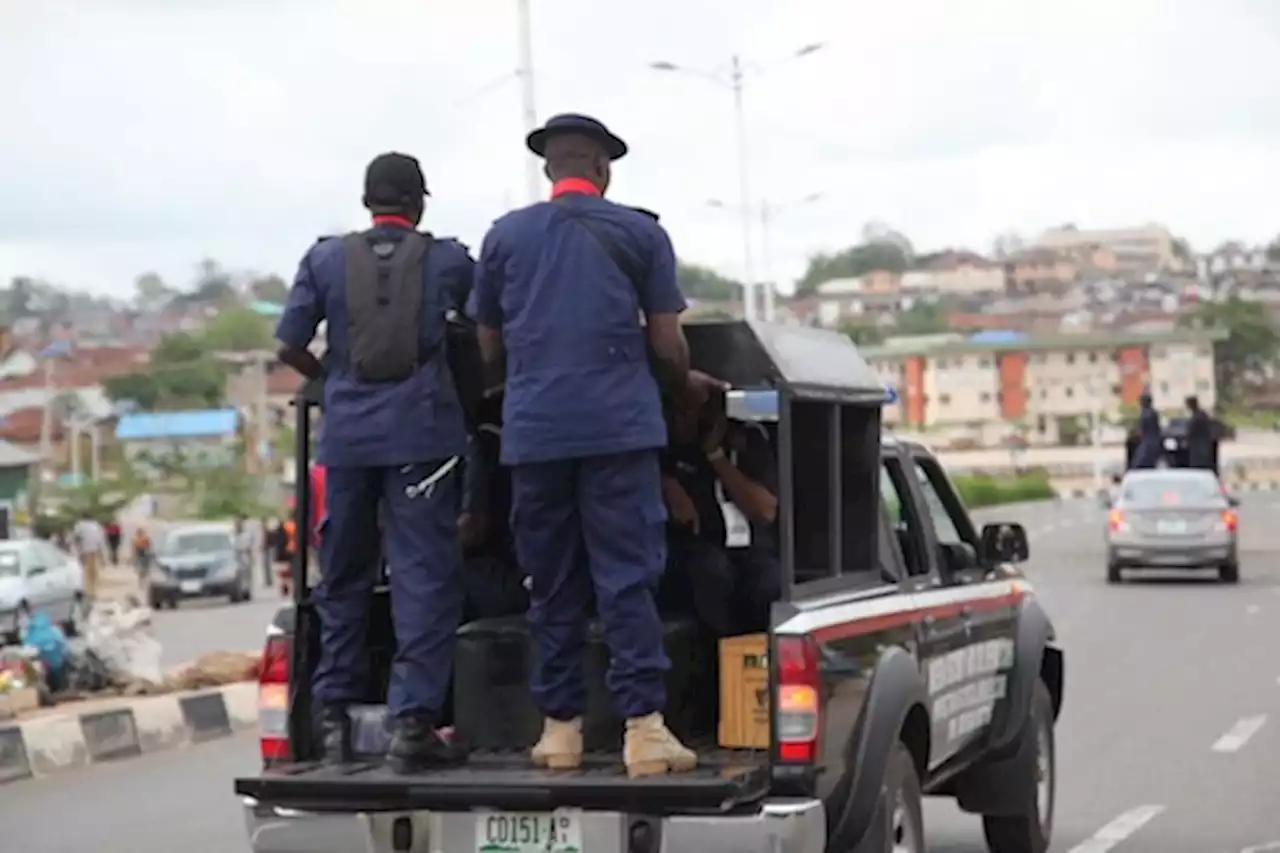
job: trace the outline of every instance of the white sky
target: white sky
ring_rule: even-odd
[[[856,243],[863,223],[877,219],[907,233],[920,249],[962,244],[985,251],[1001,230],[1028,233],[1070,220],[1084,227],[1165,222],[1203,248],[1229,237],[1266,242],[1280,231],[1280,4],[1271,0],[656,0],[532,0],[539,117],[566,110],[594,113],[630,142],[633,154],[616,165],[612,198],[660,210],[682,257],[742,274],[741,228],[733,210],[708,208],[707,199],[737,200],[731,93],[703,79],[648,69],[654,59],[722,72],[735,51],[762,68],[746,87],[753,195],[781,203],[822,191],[825,199],[780,213],[768,237],[774,274],[793,279],[810,253]],[[435,199],[425,224],[475,245],[492,217],[525,199],[514,0],[39,0],[0,0],[0,280],[26,273],[84,289],[128,295],[134,275],[152,268],[176,284],[189,284],[200,257],[215,257],[231,268],[292,273],[301,252],[321,233],[359,225],[362,169],[373,154],[399,148],[422,158]],[[825,49],[792,63],[777,60],[815,40]]]

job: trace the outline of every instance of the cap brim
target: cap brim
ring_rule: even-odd
[[[611,133],[581,128],[547,128],[543,127],[530,132],[525,141],[529,150],[540,157],[544,157],[548,141],[556,135],[578,135],[592,138],[602,145],[611,161],[619,160],[629,152],[626,142]]]

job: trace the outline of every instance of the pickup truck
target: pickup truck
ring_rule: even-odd
[[[268,630],[260,693],[262,772],[236,780],[253,852],[496,853],[715,853],[881,853],[928,850],[921,798],[946,796],[978,816],[991,853],[1045,853],[1050,845],[1055,799],[1054,727],[1063,701],[1064,657],[1044,609],[1016,564],[1028,559],[1027,533],[1017,524],[990,524],[978,531],[942,467],[925,446],[882,436],[880,417],[886,391],[849,339],[835,333],[765,324],[691,324],[686,331],[696,366],[731,382],[730,415],[764,424],[776,446],[779,468],[778,552],[784,575],[783,596],[773,607],[763,661],[768,680],[757,697],[767,717],[766,741],[755,748],[721,748],[715,725],[697,726],[707,715],[687,706],[697,691],[669,691],[668,721],[701,755],[697,771],[630,780],[613,743],[600,743],[579,771],[555,772],[534,768],[527,759],[528,736],[503,741],[502,727],[484,726],[487,740],[465,766],[409,776],[393,775],[375,749],[347,768],[324,768],[315,763],[308,684],[318,645],[315,618],[304,584],[295,584],[295,604],[282,609]],[[473,639],[488,629],[475,623],[460,627],[459,656],[468,642],[470,658],[455,667],[455,730],[462,734],[522,703],[518,690],[507,700],[463,705],[463,694],[488,678],[509,680],[528,643],[527,627],[508,626],[506,643],[477,661]],[[376,672],[366,711],[380,707],[393,647],[385,590],[373,600],[368,656]],[[672,658],[685,683],[718,684],[719,658]],[[310,402],[305,389],[299,407],[299,471],[306,471]],[[307,518],[306,477],[299,477],[298,517]],[[306,578],[306,557],[301,555],[294,577]],[[669,619],[669,637],[683,630]]]

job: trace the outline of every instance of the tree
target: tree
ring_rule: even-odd
[[[1218,342],[1215,348],[1215,368],[1218,396],[1225,401],[1239,403],[1247,386],[1262,380],[1265,369],[1274,364],[1280,351],[1280,337],[1271,322],[1266,306],[1259,302],[1233,296],[1221,302],[1204,302],[1178,320],[1184,328],[1220,329],[1226,333],[1226,339]]]
[[[204,352],[218,352],[223,351],[246,352],[270,348],[273,340],[273,332],[270,322],[265,317],[247,308],[235,307],[222,310],[206,325],[197,342],[197,346]]]
[[[185,333],[178,333],[163,337],[152,353],[150,366],[145,370],[106,379],[103,383],[107,395],[115,402],[132,401],[142,410],[172,410],[188,408],[209,408],[221,405],[225,399],[226,371],[222,364],[213,359],[206,342],[202,337]]]
[[[724,277],[709,267],[677,261],[676,277],[682,292],[688,298],[707,300],[729,300],[740,297],[742,293],[742,286],[740,282]]]
[[[140,307],[154,306],[166,300],[174,295],[174,291],[167,285],[159,275],[154,272],[147,272],[138,276],[134,281],[135,295],[135,300]]]
[[[216,260],[206,259],[199,263],[196,284],[192,291],[180,298],[187,302],[214,305],[224,305],[233,304],[238,301],[238,296],[229,273],[225,271]]]
[[[840,326],[840,331],[845,334],[857,345],[861,347],[875,346],[883,343],[884,335],[881,329],[871,323],[855,322],[848,322]]]
[[[248,284],[248,293],[252,299],[276,303],[282,303],[286,300],[289,288],[287,284],[280,276],[273,274],[255,278]]]
[[[833,254],[820,253],[811,257],[805,273],[797,283],[796,293],[798,297],[813,295],[820,284],[834,279],[858,277],[877,270],[901,273],[910,268],[912,258],[911,251],[898,243],[877,241],[859,244]]]
[[[936,334],[946,332],[949,327],[947,311],[941,303],[918,301],[896,317],[896,329],[899,334],[911,335]]]

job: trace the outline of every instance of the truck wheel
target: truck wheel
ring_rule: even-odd
[[[1042,681],[1037,681],[1028,720],[1030,724],[1023,736],[1035,738],[1035,754],[1033,778],[1024,781],[1034,788],[1032,812],[1023,815],[983,816],[983,824],[988,850],[992,853],[1046,853],[1050,844],[1056,797],[1056,756],[1052,699],[1046,686]]]
[[[1219,568],[1219,580],[1226,583],[1234,584],[1239,582],[1239,566],[1237,562],[1232,561],[1222,564]]]
[[[926,853],[923,823],[921,783],[911,753],[902,742],[898,740],[890,757],[874,819],[865,836],[854,853]]]

